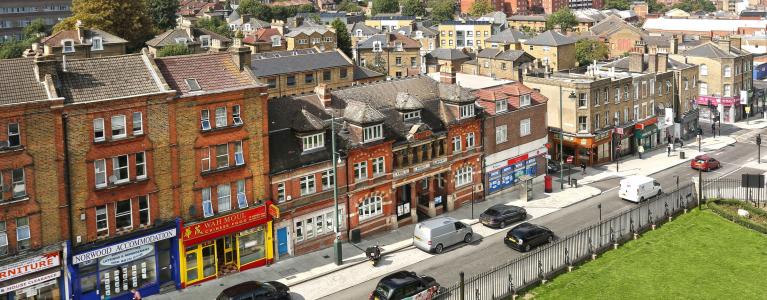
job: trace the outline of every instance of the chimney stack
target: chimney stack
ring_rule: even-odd
[[[75,26],[75,30],[76,28],[78,38],[80,43],[82,44],[83,43],[85,39],[85,35],[82,26],[82,22],[81,20],[77,20]]]
[[[452,70],[445,65],[441,65],[443,66],[440,66],[440,82],[446,84],[455,84],[456,82],[456,72]]]
[[[642,72],[643,70],[643,54],[641,53],[635,52],[631,52],[629,56],[629,71],[632,72]]]
[[[743,49],[742,48],[742,43],[741,36],[731,36],[729,37],[730,41],[730,46],[739,50]]]
[[[233,60],[240,70],[242,70],[247,67],[250,68],[251,64],[251,49],[242,45],[242,40],[239,38],[234,38],[232,45],[229,50],[232,56]]]
[[[667,67],[668,61],[668,54],[666,53],[659,53],[658,52],[656,61],[657,65],[657,72],[659,73],[663,73],[668,71]]]
[[[677,37],[675,34],[669,41],[669,48],[670,48],[668,52],[671,54],[678,54],[678,42]]]
[[[315,87],[314,91],[318,96],[319,97],[324,108],[329,108],[331,104],[332,99],[330,91],[326,83],[320,83]]]
[[[720,39],[716,41],[716,43],[717,47],[724,51],[729,52],[730,50],[730,42],[729,38],[720,38]]]
[[[658,71],[660,62],[659,63],[657,54],[649,54],[648,57],[648,64],[647,73],[655,73]]]

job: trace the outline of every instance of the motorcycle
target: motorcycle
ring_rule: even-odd
[[[377,243],[376,245],[371,247],[367,247],[365,253],[366,253],[366,257],[371,261],[372,266],[376,266],[379,261],[380,261],[381,255],[381,248]]]

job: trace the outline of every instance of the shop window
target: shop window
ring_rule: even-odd
[[[225,127],[227,126],[227,114],[226,107],[217,107],[215,111],[215,120],[216,128]]]
[[[239,105],[234,105],[232,108],[232,115],[233,123],[235,126],[243,124],[240,107]]]
[[[209,130],[211,129],[211,125],[210,120],[209,110],[205,109],[201,110],[201,126],[202,130]]]
[[[150,225],[151,220],[149,200],[148,196],[138,196],[139,214],[139,225],[144,226],[146,226]]]
[[[108,236],[109,234],[108,217],[107,212],[108,214],[108,209],[106,205],[101,206],[96,206],[96,227],[98,236]]]
[[[332,169],[329,169],[322,172],[322,189],[325,190],[329,190],[333,188],[335,182],[334,173]]]
[[[266,247],[264,230],[264,226],[262,225],[255,228],[238,233],[238,238],[240,261],[240,265],[246,264],[266,258]]]
[[[133,135],[138,135],[143,134],[143,124],[142,113],[140,112],[134,112],[133,114],[132,123],[132,127]]]
[[[375,217],[383,213],[382,206],[383,201],[382,197],[378,196],[373,196],[364,199],[358,206],[358,210],[359,220],[361,221]]]
[[[105,141],[104,123],[104,119],[102,118],[98,118],[93,120],[94,141],[95,142]]]
[[[136,178],[139,179],[143,179],[147,177],[146,160],[145,153],[143,152],[138,152],[140,153],[136,153]]]
[[[113,176],[115,176],[115,179],[113,183],[117,184],[129,181],[129,172],[128,159],[128,155],[120,155],[122,156],[113,157],[112,161],[113,167]]]
[[[7,231],[6,222],[4,221],[0,221],[0,256],[9,254],[8,253],[8,244]]]
[[[373,176],[373,177],[377,177],[385,174],[385,161],[384,157],[377,157],[372,160]]]
[[[217,201],[218,213],[226,212],[231,210],[231,189],[229,184],[222,184],[217,186]]]
[[[216,145],[216,164],[218,169],[224,168],[228,167],[229,163],[228,158],[229,160],[228,151],[228,144],[224,144],[220,145]]]
[[[211,188],[204,188],[201,193],[202,197],[203,216],[207,218],[213,216],[213,209],[211,196]]]
[[[149,252],[148,255],[120,265],[113,264],[113,260],[105,260],[107,257],[99,259],[98,268],[98,273],[100,276],[100,286],[101,294],[106,298],[116,298],[120,295],[124,295],[130,293],[130,289],[139,288],[156,282],[156,262],[154,250],[154,245],[145,245],[140,247],[142,251]]]
[[[364,162],[359,162],[354,164],[354,168],[355,178],[357,180],[363,180],[368,178],[367,173],[367,162],[362,161]]]
[[[246,193],[246,189],[245,180],[239,180],[236,182],[237,188],[237,198],[238,206],[240,209],[247,208],[248,206],[247,198]]]
[[[132,205],[131,200],[124,200],[122,201],[118,201],[115,206],[115,225],[118,230],[128,230],[132,228]]]
[[[126,120],[124,115],[117,115],[111,117],[111,135],[112,139],[114,139],[125,138],[127,135],[125,126]]]
[[[238,166],[246,164],[245,163],[244,159],[243,146],[242,141],[236,141],[234,144],[235,151],[234,156],[235,160],[235,164]]]

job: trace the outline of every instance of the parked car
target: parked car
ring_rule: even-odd
[[[502,228],[506,227],[506,225],[526,220],[527,215],[526,210],[522,207],[501,204],[490,207],[481,214],[479,219],[482,224],[489,227]]]
[[[707,155],[699,155],[694,158],[691,162],[691,168],[693,169],[707,171],[720,168],[722,164],[717,160]]]
[[[369,296],[369,300],[390,300],[413,299],[429,299],[439,290],[439,285],[434,278],[426,276],[419,276],[414,272],[404,271],[400,271],[384,277],[380,280],[375,289]]]
[[[263,282],[253,281],[246,281],[230,287],[220,293],[216,300],[290,300],[289,288],[285,285],[276,281]]]
[[[630,176],[620,181],[619,196],[621,199],[637,203],[641,202],[645,200],[662,194],[662,189],[660,183],[650,177],[642,176]]]
[[[544,244],[553,242],[555,236],[551,230],[543,226],[526,222],[516,226],[506,233],[506,237],[504,241],[506,245],[518,251],[527,252],[536,247]]]
[[[561,167],[560,168],[559,162],[551,160],[550,159],[547,163],[547,172],[550,174],[556,173],[560,171]]]
[[[414,238],[413,242],[416,247],[422,250],[439,254],[447,247],[461,242],[470,243],[472,239],[473,232],[471,227],[451,217],[439,217],[416,224],[414,231]]]

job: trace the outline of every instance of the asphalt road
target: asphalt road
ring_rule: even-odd
[[[467,277],[483,272],[506,261],[519,257],[521,254],[504,245],[503,238],[507,230],[501,230],[472,244],[451,249],[440,255],[436,255],[409,267],[406,270],[434,277],[442,286],[450,286],[459,280],[459,272],[463,271]],[[533,222],[549,227],[559,236],[565,236],[598,221],[600,215],[596,204],[602,204],[602,217],[607,218],[635,205],[617,198],[618,178],[589,184],[602,190],[602,194],[537,219]],[[761,174],[761,171],[741,167],[744,163],[756,160],[756,145],[747,141],[740,142],[709,154],[724,164],[721,169],[703,174],[705,176],[740,178],[741,173]],[[691,182],[691,178],[698,175],[697,171],[691,169],[688,164],[681,164],[653,175],[661,184],[665,193],[676,189],[676,177],[679,176],[680,185]],[[367,299],[381,277],[378,277],[328,296],[321,299]],[[733,136],[744,135],[753,136],[748,132],[734,127],[724,126],[721,133]]]

